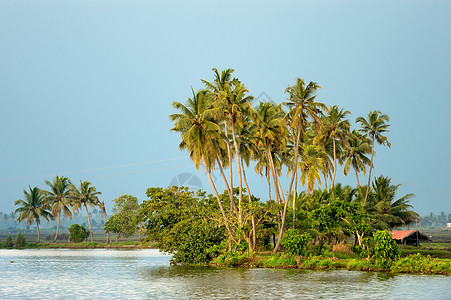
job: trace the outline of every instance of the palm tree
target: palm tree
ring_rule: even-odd
[[[390,147],[391,145],[388,141],[387,137],[382,135],[382,133],[387,132],[390,125],[386,123],[389,122],[389,118],[387,114],[383,114],[379,111],[375,110],[376,111],[371,111],[368,115],[368,119],[362,118],[364,117],[359,117],[356,119],[356,123],[360,123],[361,127],[360,132],[364,133],[364,136],[370,137],[372,143],[370,169],[369,173],[367,189],[365,197],[364,204],[365,205],[367,200],[370,187],[371,179],[371,174],[373,166],[375,140],[380,144]]]
[[[285,202],[278,177],[281,165],[280,164],[276,170],[275,159],[276,153],[283,151],[287,144],[287,131],[283,121],[285,115],[281,108],[270,102],[263,103],[261,102],[253,115],[253,120],[256,128],[257,146],[266,156],[266,161],[269,165],[273,178],[276,200],[278,204],[284,203],[284,207],[281,218],[280,217],[278,240],[273,251],[276,252],[280,246],[280,242],[284,231],[285,219],[289,201],[288,202],[289,196]],[[279,162],[282,163],[282,157]]]
[[[291,134],[293,138],[294,152],[292,162],[291,171],[293,172],[288,191],[288,200],[290,196],[294,180],[297,184],[297,170],[299,149],[300,139],[305,133],[309,125],[310,120],[317,124],[319,128],[321,126],[320,115],[322,109],[327,111],[327,107],[322,103],[316,101],[317,92],[321,87],[315,82],[310,81],[306,87],[304,79],[297,78],[295,84],[286,88],[285,93],[289,94],[287,101],[282,103],[289,108],[289,110],[285,118],[291,130]],[[296,184],[293,200],[293,219],[295,215]]]
[[[214,122],[210,109],[211,105],[211,100],[210,93],[204,90],[195,93],[192,88],[193,97],[188,99],[186,105],[178,102],[173,102],[173,107],[181,112],[169,116],[171,121],[175,122],[174,126],[171,130],[181,133],[182,140],[179,146],[181,150],[188,150],[190,158],[194,161],[198,170],[201,164],[203,164],[217,200],[229,238],[233,238],[225,211],[215,185],[211,177],[211,172],[215,165],[220,151],[219,149],[223,147],[220,132],[220,126]]]
[[[41,190],[37,187],[31,188],[29,185],[29,193],[25,189],[24,192],[25,200],[20,199],[14,202],[14,205],[19,206],[14,213],[20,213],[17,220],[20,222],[25,219],[27,220],[27,225],[31,225],[33,221],[36,223],[38,235],[37,242],[39,242],[40,238],[40,231],[39,226],[41,217],[45,218],[48,222],[52,216],[49,210],[43,194]]]
[[[93,237],[93,233],[92,226],[88,209],[88,206],[92,207],[99,206],[99,200],[97,195],[101,194],[101,192],[96,191],[96,187],[92,186],[90,182],[86,181],[80,181],[80,189],[72,185],[71,194],[71,199],[73,202],[73,212],[77,211],[83,206],[85,207],[88,219],[91,235],[91,241],[94,241]]]
[[[56,176],[52,182],[46,180],[45,183],[50,187],[50,191],[43,191],[44,194],[51,208],[52,213],[54,217],[58,218],[56,233],[53,241],[56,242],[58,236],[59,228],[60,223],[61,211],[63,211],[67,217],[71,218],[72,214],[69,208],[70,204],[70,187],[71,183],[68,177],[60,176],[62,177]]]
[[[371,153],[370,139],[363,137],[357,130],[353,130],[351,135],[347,136],[347,142],[348,146],[344,148],[343,156],[345,160],[344,173],[347,177],[350,167],[352,166],[356,174],[357,186],[360,186],[358,172],[363,172],[364,175],[366,175],[366,166],[371,164],[370,159],[366,155]]]
[[[339,109],[335,104],[334,106],[330,107],[327,115],[323,119],[323,128],[321,134],[317,137],[325,139],[330,139],[332,142],[333,150],[333,175],[331,181],[331,189],[333,188],[337,170],[337,148],[341,149],[340,145],[347,145],[347,136],[351,133],[349,132],[350,126],[349,120],[345,119],[348,114],[350,114],[350,111],[343,111],[343,109]],[[340,158],[341,161],[341,155]]]
[[[372,219],[373,225],[376,229],[392,229],[401,226],[410,224],[417,221],[419,217],[417,213],[411,210],[413,206],[409,203],[411,198],[415,196],[414,194],[407,194],[396,200],[396,194],[400,184],[396,185],[391,185],[391,178],[380,176],[373,181],[373,191],[366,208]]]
[[[238,81],[235,79],[230,79],[234,70],[230,68],[222,71],[220,75],[219,72],[216,68],[212,68],[215,78],[213,82],[209,82],[205,80],[201,80],[205,85],[207,90],[211,93],[212,99],[210,106],[213,106],[211,111],[216,121],[223,129],[223,139],[226,143],[227,154],[228,162],[225,162],[224,157],[220,156],[221,158],[219,166],[222,173],[225,184],[227,188],[230,200],[231,214],[236,208],[233,195],[233,170],[232,165],[233,153],[230,146],[230,137],[228,127],[228,112],[225,106],[227,98],[230,98],[232,83]],[[227,166],[229,169],[229,183],[223,173],[223,167]]]
[[[320,175],[324,168],[324,164],[322,158],[324,154],[322,150],[318,146],[312,145],[303,145],[303,152],[301,156],[301,160],[298,165],[301,172],[301,182],[304,187],[306,180],[308,187],[308,191],[309,195],[314,188],[315,181],[318,181],[320,185],[321,183]]]

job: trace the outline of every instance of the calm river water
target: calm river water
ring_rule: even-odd
[[[424,275],[397,275],[381,273],[346,271],[307,271],[276,269],[239,269],[169,266],[169,257],[161,254],[156,250],[74,250],[57,249],[53,250],[0,250],[0,299],[145,299],[203,299],[208,298],[255,299],[385,299],[451,299],[451,277]]]

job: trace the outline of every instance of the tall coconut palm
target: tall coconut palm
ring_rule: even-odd
[[[370,187],[371,179],[371,175],[373,167],[374,150],[375,142],[376,141],[380,144],[384,145],[391,146],[386,136],[382,135],[384,132],[388,132],[388,128],[390,125],[386,123],[389,122],[389,116],[385,114],[381,114],[381,112],[377,110],[369,112],[367,119],[360,117],[356,118],[356,123],[360,123],[361,127],[359,130],[361,132],[367,137],[371,138],[371,145],[372,147],[371,152],[371,156],[370,169],[368,179],[367,189],[364,201],[364,206],[367,200]]]
[[[92,186],[90,182],[86,181],[80,181],[80,189],[72,185],[71,194],[70,196],[73,204],[73,212],[77,211],[83,206],[85,207],[91,234],[91,241],[94,242],[93,235],[93,231],[89,213],[88,206],[92,207],[99,206],[100,200],[99,202],[98,196],[102,193],[95,190],[97,189],[93,186]]]
[[[223,138],[226,144],[227,156],[227,162],[223,159],[220,161],[222,165],[220,165],[221,172],[223,173],[223,167],[229,167],[229,183],[224,175],[223,177],[224,181],[227,188],[230,200],[231,213],[236,209],[233,194],[233,169],[232,165],[233,153],[230,145],[231,141],[229,132],[228,121],[229,117],[226,105],[230,97],[233,83],[238,81],[236,79],[232,79],[232,74],[234,70],[230,68],[222,71],[220,75],[219,71],[214,67],[213,70],[215,77],[213,82],[209,82],[205,80],[201,80],[205,85],[207,90],[211,93],[212,99],[211,103],[208,105],[213,106],[211,112],[215,119],[217,124],[221,126],[223,130]]]
[[[344,169],[344,174],[347,176],[349,172],[351,165],[354,170],[356,175],[357,186],[361,186],[360,185],[358,174],[359,172],[363,172],[364,175],[366,175],[366,166],[370,166],[371,162],[369,158],[366,155],[371,153],[371,148],[370,144],[371,142],[368,138],[364,137],[357,131],[353,130],[351,135],[347,137],[348,146],[344,148],[343,156],[345,160]]]
[[[182,140],[179,146],[180,150],[188,150],[190,158],[194,161],[198,170],[201,164],[203,164],[217,200],[229,238],[233,238],[227,217],[215,185],[211,177],[211,172],[214,167],[223,143],[220,133],[221,128],[213,119],[210,109],[212,100],[209,93],[205,90],[195,93],[192,88],[193,97],[188,99],[185,105],[178,102],[173,102],[173,107],[181,112],[169,116],[171,121],[175,122],[174,126],[171,130],[180,133]]]
[[[242,225],[242,210],[241,206],[242,200],[242,194],[243,184],[241,160],[237,138],[237,133],[239,129],[243,124],[251,109],[251,104],[254,98],[248,94],[249,92],[241,82],[235,80],[231,86],[231,89],[227,96],[219,99],[219,104],[215,105],[216,107],[220,107],[225,115],[227,116],[226,123],[228,122],[230,125],[232,133],[232,140],[235,152],[239,184],[238,206],[239,224]]]
[[[284,231],[286,212],[287,213],[289,194],[286,201],[283,198],[283,194],[278,177],[279,170],[276,167],[274,157],[277,152],[281,152],[287,145],[287,131],[283,121],[285,114],[281,108],[270,102],[260,103],[253,115],[253,120],[256,128],[257,146],[265,152],[267,161],[272,174],[277,204],[284,202],[284,208],[280,220],[278,239],[273,252],[276,252],[280,246],[280,242]]]
[[[52,211],[53,217],[57,217],[57,227],[55,236],[53,241],[56,242],[58,235],[60,223],[61,212],[63,211],[66,216],[70,218],[73,217],[69,207],[71,206],[70,195],[70,189],[71,183],[68,177],[60,176],[62,177],[56,176],[52,182],[46,180],[45,183],[50,187],[50,191],[43,191],[47,201],[48,201]]]
[[[40,228],[39,228],[41,217],[42,217],[48,221],[52,218],[52,216],[49,210],[49,207],[45,200],[45,196],[40,189],[36,187],[32,188],[29,185],[29,193],[25,189],[24,192],[25,200],[20,199],[14,202],[14,205],[19,206],[15,211],[15,214],[19,213],[18,221],[20,222],[26,218],[27,225],[31,225],[33,221],[36,223],[38,235],[37,242],[39,242],[40,238]]]
[[[345,111],[334,104],[334,106],[330,107],[327,115],[323,119],[323,127],[320,135],[318,136],[332,141],[333,150],[333,175],[331,181],[331,189],[333,188],[337,171],[337,144],[342,145],[347,145],[347,137],[350,133],[350,124],[349,120],[345,119],[348,114],[350,114],[350,111]],[[341,159],[341,155],[339,158]]]
[[[288,191],[288,198],[290,198],[291,191],[293,184],[297,177],[297,171],[299,148],[300,140],[307,130],[311,121],[315,122],[319,128],[321,123],[320,118],[323,109],[327,111],[327,107],[322,103],[316,101],[317,92],[321,87],[315,82],[310,81],[308,85],[306,85],[304,79],[297,78],[296,83],[292,86],[288,86],[285,91],[289,96],[286,102],[283,102],[283,105],[287,106],[289,110],[286,115],[285,119],[288,124],[292,134],[294,149],[294,154],[292,160],[292,167],[290,168],[293,172]],[[295,215],[296,185],[293,200],[293,219]]]

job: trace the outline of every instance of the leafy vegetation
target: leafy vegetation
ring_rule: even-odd
[[[75,224],[74,224],[70,226],[68,230],[70,234],[69,239],[72,242],[82,242],[86,240],[89,237],[90,233],[83,225]]]

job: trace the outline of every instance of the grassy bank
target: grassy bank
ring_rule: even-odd
[[[23,246],[18,249],[56,249],[60,248],[73,249],[85,249],[108,248],[126,248],[133,249],[154,248],[151,244],[147,244],[143,245],[140,241],[121,241],[119,242],[112,242],[108,244],[100,242],[92,242],[70,243],[58,243],[42,242],[38,243],[34,242],[28,242]],[[0,243],[0,249],[4,249],[6,248],[4,243]],[[15,249],[14,247],[10,247],[7,249]]]
[[[288,268],[308,270],[343,270],[366,271],[379,271],[397,273],[428,274],[434,274],[451,275],[451,259],[440,259],[420,255],[422,254],[416,254],[405,257],[393,262],[389,268],[384,268],[376,265],[369,260],[352,257],[340,258],[334,256],[330,257],[320,256],[303,257],[290,255],[285,253],[271,254],[264,255],[253,253],[236,254],[234,255],[229,253],[220,256],[210,263],[211,266],[232,267],[279,268]]]

